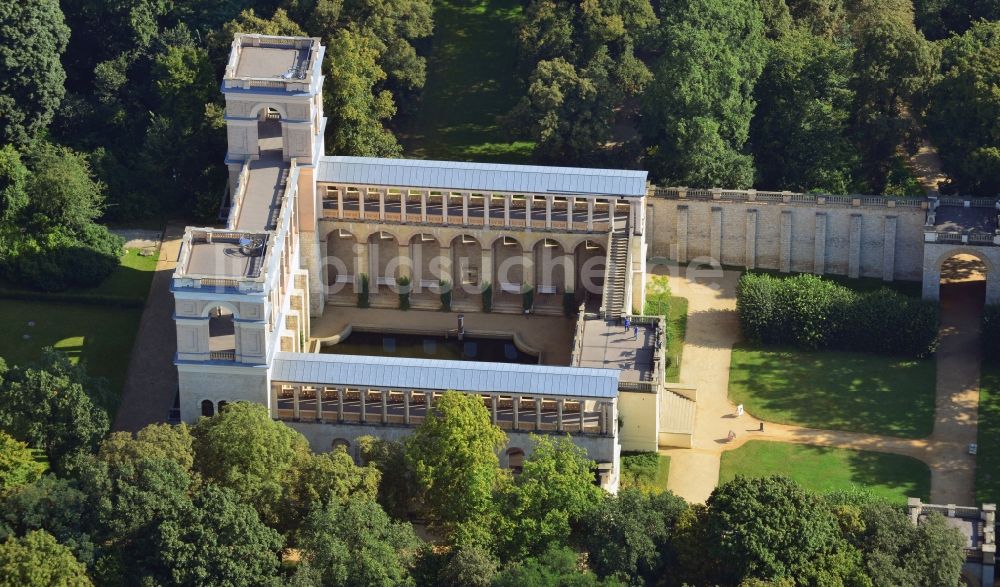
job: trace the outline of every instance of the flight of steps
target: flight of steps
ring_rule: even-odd
[[[607,259],[608,267],[608,278],[604,286],[604,295],[605,319],[616,319],[622,316],[626,310],[624,306],[625,300],[625,290],[629,274],[629,268],[627,264],[629,240],[627,227],[623,222],[621,226],[617,224],[611,234],[609,250]]]
[[[688,448],[692,446],[696,414],[696,402],[670,390],[663,389],[660,401],[660,447],[678,446]]]

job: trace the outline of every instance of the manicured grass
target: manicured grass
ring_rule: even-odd
[[[1000,366],[984,365],[981,375],[978,421],[976,467],[976,490],[978,503],[1000,503]]]
[[[864,487],[876,495],[900,504],[905,503],[907,497],[918,497],[925,501],[929,499],[930,469],[919,460],[904,456],[873,452],[766,441],[749,441],[740,448],[722,453],[719,484],[732,480],[738,475],[749,477],[760,477],[772,475],[783,475],[796,481],[808,490],[822,493]]]
[[[643,491],[658,493],[667,490],[667,483],[669,475],[670,457],[651,452],[635,452],[633,453],[623,453],[621,457],[622,474],[621,483],[622,488],[630,487],[637,488]]]
[[[420,158],[521,163],[530,159],[534,144],[529,141],[513,141],[496,119],[512,110],[520,98],[522,90],[515,78],[516,51],[515,30],[522,11],[519,0],[437,0],[434,4],[435,29],[427,65],[427,78],[420,105],[398,132],[407,156]]]
[[[140,256],[140,249],[126,249],[119,268],[101,284],[92,288],[81,290],[81,293],[107,295],[132,298],[145,298],[148,293],[153,274],[159,257],[158,253],[148,256]]]
[[[781,347],[758,347],[741,343],[733,348],[728,396],[733,403],[744,404],[746,410],[754,416],[768,421],[809,427],[916,438],[927,436],[932,432],[935,397],[935,361],[836,351],[808,352]]]
[[[666,315],[668,323],[667,328],[667,334],[668,340],[666,382],[678,382],[686,330],[688,299],[671,295],[667,276],[650,276],[647,286],[646,302],[643,313],[647,315]]]
[[[39,359],[43,347],[50,346],[66,353],[73,362],[85,361],[89,375],[106,377],[116,402],[122,389],[129,358],[142,309],[94,305],[6,300],[0,300],[0,340],[0,355],[9,365],[24,364]],[[113,414],[117,406],[103,406]],[[34,326],[29,326],[28,321],[34,321]]]

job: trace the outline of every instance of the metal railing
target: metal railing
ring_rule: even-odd
[[[901,197],[870,195],[837,195],[817,193],[805,193],[785,191],[737,190],[716,188],[708,189],[694,189],[682,187],[650,186],[647,190],[647,196],[653,198],[702,200],[715,200],[735,202],[754,202],[787,203],[814,205],[830,205],[860,207],[927,207],[927,197]],[[996,200],[987,198],[977,198],[977,206],[985,205],[978,200],[990,201],[990,207]]]

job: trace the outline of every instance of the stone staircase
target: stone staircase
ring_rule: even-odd
[[[623,223],[617,223],[610,236],[610,242],[607,260],[606,280],[605,280],[603,296],[604,300],[604,319],[617,319],[630,309],[625,308],[626,289],[629,277],[628,257],[629,241],[627,225]]]
[[[663,389],[660,401],[660,436],[659,443],[661,447],[676,447],[691,448],[693,443],[693,437],[696,415],[696,401],[668,389]]]

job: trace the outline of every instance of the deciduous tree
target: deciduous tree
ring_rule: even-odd
[[[49,534],[43,531],[33,531],[21,538],[9,538],[0,545],[0,587],[44,587],[52,585],[61,585],[69,587],[85,587],[93,585],[86,573],[84,565],[77,560],[69,549],[59,543]]]

